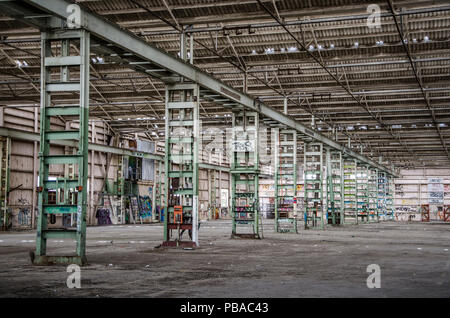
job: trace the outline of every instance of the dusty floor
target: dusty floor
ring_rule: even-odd
[[[445,297],[450,297],[450,224],[402,223],[387,222],[322,230],[301,230],[300,234],[276,234],[273,230],[273,220],[264,220],[264,240],[230,240],[231,221],[203,222],[200,231],[200,248],[193,250],[172,249],[168,250],[153,248],[161,243],[162,225],[131,225],[88,228],[87,253],[89,265],[81,269],[81,289],[67,289],[66,284],[68,274],[63,266],[39,267],[31,266],[28,254],[34,248],[35,232],[0,232],[0,297],[228,297]],[[381,268],[381,289],[367,289],[366,280],[369,275],[366,271],[368,264],[378,264]],[[70,254],[74,249],[74,242],[50,240],[48,250],[56,254]]]

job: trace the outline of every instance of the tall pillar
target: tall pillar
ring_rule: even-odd
[[[349,157],[344,159],[343,163],[344,165],[344,223],[358,224],[357,209],[357,197],[356,174],[356,159]]]
[[[357,210],[358,218],[363,222],[367,223],[369,220],[369,204],[368,187],[369,169],[368,165],[360,162],[358,162],[357,167],[356,180],[357,190],[356,195],[357,193]]]
[[[386,220],[386,188],[387,190],[386,183],[386,173],[382,171],[378,171],[378,202],[377,209],[378,207],[379,218],[383,220]]]
[[[304,185],[305,197],[304,196],[305,203],[304,223],[305,229],[313,227],[319,227],[324,228],[326,214],[323,204],[323,144],[319,143],[312,142],[308,143],[305,143],[304,150]]]
[[[89,33],[84,30],[56,30],[41,33],[41,115],[39,159],[40,163],[39,173],[38,198],[38,210],[36,252],[31,257],[33,263],[37,265],[60,264],[74,264],[83,265],[87,262],[85,249],[86,239],[87,187],[88,169],[88,129],[89,101],[89,68],[90,38]],[[47,242],[48,238],[69,239],[76,239],[76,256],[47,256]],[[62,215],[76,213],[76,229],[48,229],[48,216],[53,215]],[[51,140],[71,140],[79,143],[75,154],[54,155],[50,153],[50,144]],[[51,118],[56,116],[66,116],[77,117],[79,124],[78,129],[55,131],[50,125]],[[62,92],[77,92],[79,96],[79,105],[66,107],[52,105],[52,94]],[[72,164],[77,167],[78,172],[75,178],[59,178],[55,180],[50,180],[51,166],[66,165]],[[71,41],[79,45],[79,56],[70,56],[68,47]],[[80,75],[76,82],[70,77],[69,67],[79,67]],[[49,191],[57,192],[56,204],[49,201]],[[59,70],[60,77],[57,82],[49,74],[54,70]],[[59,42],[63,49],[55,51],[52,47],[52,42]],[[65,199],[69,196],[76,197],[76,203]],[[64,198],[61,203],[60,197]]]
[[[171,246],[194,247],[198,246],[198,182],[199,124],[199,96],[200,90],[197,84],[180,83],[166,86],[165,125],[165,185],[164,239],[163,246]],[[183,235],[189,235],[188,240],[183,240]]]
[[[339,151],[337,151],[327,148],[326,154],[327,168],[327,214],[328,224],[338,225],[343,224],[344,191],[343,172],[343,166],[342,153]]]
[[[295,210],[297,195],[297,133],[295,130],[281,129],[275,129],[275,174],[274,178],[275,198],[275,232],[292,232],[297,233],[297,220],[295,214]]]
[[[259,221],[260,223],[259,208],[259,114],[255,112],[248,112],[241,110],[233,113],[232,125],[231,170],[230,168],[231,191],[232,238],[236,237],[261,239]],[[251,232],[247,232],[250,224]],[[247,228],[245,233],[240,232]]]

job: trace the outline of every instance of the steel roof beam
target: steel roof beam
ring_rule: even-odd
[[[130,52],[135,56],[145,61],[150,61],[159,66],[175,74],[176,78],[160,78],[167,83],[177,78],[182,77],[195,82],[207,89],[242,105],[247,108],[258,112],[298,131],[304,135],[308,136],[332,148],[342,151],[347,155],[369,164],[393,175],[397,175],[397,172],[388,167],[379,164],[343,146],[319,133],[315,132],[293,119],[264,104],[260,101],[229,86],[194,66],[151,45],[132,33],[121,28],[116,24],[112,23],[101,17],[81,7],[81,27],[87,30],[94,36],[114,45],[125,51]],[[16,0],[15,3],[27,4],[51,14],[65,21],[70,14],[67,10],[68,5],[73,4],[65,0],[54,0],[50,1],[42,0],[28,0],[20,1]]]
[[[363,104],[363,98],[359,99],[352,93],[349,87],[345,84],[341,82],[337,75],[333,74],[321,60],[314,55],[306,48],[306,44],[301,42],[286,26],[286,25],[275,16],[262,2],[261,0],[257,0],[260,6],[285,30],[296,42],[308,55],[328,73],[328,75],[332,77],[335,82],[345,90],[350,97],[351,97],[363,108],[376,120],[380,123],[380,124],[393,138],[397,140],[399,144],[409,151],[413,157],[417,159],[415,154],[409,150],[408,145],[401,140],[400,136],[396,136],[394,132],[387,126],[383,122],[379,117],[373,114],[367,105]],[[362,96],[365,97],[365,95]]]
[[[436,119],[433,107],[431,105],[418,74],[417,69],[405,40],[403,33],[400,28],[399,23],[397,19],[398,14],[394,11],[392,0],[387,0],[390,12],[394,20],[398,34],[402,43],[404,49],[406,53],[416,80],[419,86],[425,102],[433,122],[434,126],[435,126],[445,152],[448,158],[450,159],[450,154],[447,148],[446,142],[443,137]]]

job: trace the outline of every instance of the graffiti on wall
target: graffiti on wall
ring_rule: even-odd
[[[444,192],[444,187],[442,182],[442,178],[429,178],[428,181],[428,188],[429,204],[443,204]]]
[[[396,197],[403,197],[405,195],[403,187],[403,184],[395,184],[395,193]]]
[[[142,219],[151,218],[152,216],[152,202],[150,197],[148,196],[141,196],[139,197],[140,203],[140,208],[139,215],[141,218]]]
[[[28,207],[22,207],[24,208],[20,208],[17,216],[18,218],[18,224],[21,226],[31,226],[31,215],[30,208]]]
[[[450,198],[450,184],[444,184],[444,198]]]

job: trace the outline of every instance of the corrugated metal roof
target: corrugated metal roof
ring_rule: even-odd
[[[175,25],[192,26],[195,42],[194,63],[236,88],[243,89],[243,67],[248,69],[248,93],[261,98],[276,109],[282,110],[284,94],[289,96],[289,109],[296,118],[306,124],[310,124],[310,111],[327,118],[328,124],[343,128],[358,123],[368,127],[367,131],[355,129],[354,133],[368,138],[374,147],[379,146],[382,153],[384,148],[377,143],[376,138],[380,133],[386,134],[395,143],[394,139],[384,130],[376,127],[380,125],[339,86],[300,46],[288,33],[253,0],[165,0],[170,12],[163,1],[139,0],[78,0],[80,4],[131,31],[176,56],[180,47],[178,31],[148,12],[148,10]],[[276,0],[277,10],[289,29],[306,48],[312,45],[312,51],[352,93],[362,97],[370,110],[390,125],[401,118],[403,127],[398,133],[409,132],[403,141],[419,150],[414,138],[426,132],[433,132],[436,128],[425,126],[431,120],[398,33],[384,1],[328,0],[297,1],[293,0]],[[402,12],[401,23],[413,59],[418,60],[415,64],[439,123],[448,124],[440,129],[445,139],[450,141],[450,104],[450,10],[445,3],[423,0],[419,1],[395,1],[396,7]],[[105,64],[93,64],[92,82],[96,89],[91,91],[91,99],[103,101],[98,92],[108,100],[102,106],[114,118],[148,115],[151,120],[141,124],[162,123],[164,84],[156,80],[130,70],[126,65],[114,64],[108,56],[104,56]],[[0,56],[0,104],[23,103],[39,100],[38,93],[30,88],[29,80],[39,84],[40,51],[39,34],[36,30],[8,17],[0,15],[0,46],[8,56]],[[381,28],[370,29],[366,23],[367,5],[378,2],[382,8]],[[205,100],[203,106],[211,112],[225,115],[229,110]],[[92,106],[91,116],[107,119],[103,111]],[[70,102],[71,95],[54,96],[56,101]],[[408,152],[400,147],[394,156],[404,156]],[[25,61],[29,65],[19,70],[16,61]],[[264,1],[265,5],[276,14],[272,1]],[[135,103],[147,103],[136,111]],[[430,140],[439,140],[433,135]]]

